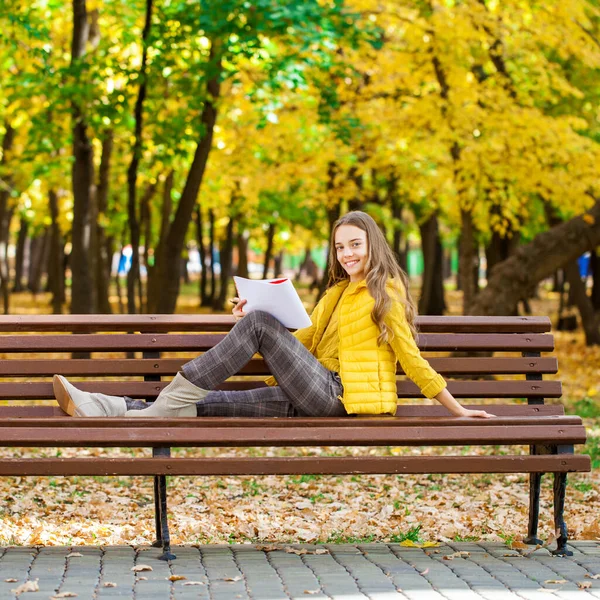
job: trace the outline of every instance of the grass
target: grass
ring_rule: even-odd
[[[586,443],[583,447],[581,451],[582,454],[589,454],[591,459],[592,469],[596,469],[600,468],[600,436],[594,435],[590,435],[588,431],[588,437]]]
[[[573,405],[573,412],[579,416],[583,418],[600,418],[600,402],[591,398],[586,396],[580,400],[576,401]]]
[[[420,535],[421,525],[417,525],[412,527],[408,531],[399,534],[395,534],[390,537],[390,541],[393,543],[400,543],[406,541],[411,541],[415,543],[419,543],[424,542]]]

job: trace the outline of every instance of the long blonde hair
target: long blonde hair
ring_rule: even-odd
[[[380,331],[377,341],[378,346],[389,342],[393,339],[393,332],[385,323],[385,318],[391,309],[393,301],[399,301],[404,305],[407,322],[415,339],[417,335],[415,320],[417,312],[415,304],[410,294],[408,277],[398,264],[394,255],[382,232],[372,217],[361,211],[351,211],[344,215],[334,223],[331,234],[329,260],[329,277],[328,288],[343,280],[349,280],[349,276],[338,261],[335,246],[335,235],[338,228],[343,225],[353,225],[366,232],[368,248],[368,254],[366,266],[366,284],[369,292],[376,302],[370,316]],[[396,298],[392,299],[386,289],[389,278],[393,280],[395,284]]]

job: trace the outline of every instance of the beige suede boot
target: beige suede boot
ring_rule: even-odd
[[[54,394],[60,406],[67,414],[77,417],[115,417],[124,416],[126,412],[126,404],[123,397],[119,397],[111,396],[99,393],[91,393],[80,390],[73,385],[64,377],[60,375],[53,375],[53,388]]]
[[[198,387],[187,380],[180,372],[175,377],[161,392],[155,401],[148,408],[140,410],[128,410],[124,415],[128,417],[193,417],[197,416],[196,403],[205,398],[209,391]]]

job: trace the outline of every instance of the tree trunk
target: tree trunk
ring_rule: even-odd
[[[442,315],[446,308],[443,283],[443,251],[439,233],[437,214],[435,212],[429,219],[420,225],[424,267],[422,286],[418,309],[420,314],[437,315]]]
[[[578,308],[580,315],[582,324],[585,334],[586,342],[586,346],[600,345],[600,316],[595,313],[594,308],[590,299],[587,294],[585,283],[580,276],[578,264],[576,260],[572,260],[564,266],[567,280],[573,293],[574,302]]]
[[[600,244],[600,201],[596,203],[585,215],[576,217],[540,234],[529,244],[519,246],[512,257],[496,265],[490,275],[487,287],[480,292],[469,313],[475,315],[508,315],[515,314],[518,301],[529,295],[532,288],[541,280],[551,276],[554,272],[587,251],[593,249]]]
[[[471,213],[461,209],[461,233],[459,251],[459,256],[460,286],[463,292],[463,314],[469,314],[470,308],[474,301],[479,290],[478,285],[478,278],[479,260],[475,235],[474,226]]]
[[[2,172],[4,180],[4,184],[0,189],[0,228],[2,231],[0,234],[0,286],[3,304],[4,315],[9,313],[9,283],[8,279],[9,275],[6,267],[5,256],[7,256],[8,242],[8,235],[4,236],[4,230],[1,226],[5,221],[8,210],[8,202],[12,185],[12,177],[4,175],[9,156],[14,142],[15,131],[8,121],[5,121],[5,132],[2,143],[2,157],[0,160],[0,172]]]
[[[174,170],[171,170],[166,177],[163,189],[163,198],[161,210],[161,215],[160,228],[158,240],[154,253],[154,265],[148,266],[147,295],[146,305],[149,312],[156,304],[156,297],[158,285],[157,283],[158,273],[156,266],[157,257],[164,253],[164,246],[166,242],[169,230],[172,210],[172,191],[174,179]]]
[[[238,232],[236,240],[238,255],[238,262],[236,272],[239,277],[249,278],[248,263],[248,240],[243,231],[240,231],[241,228],[238,222]]]
[[[141,263],[146,269],[147,278],[146,279],[146,287],[149,291],[148,251],[151,243],[151,200],[156,191],[157,187],[157,183],[150,183],[147,187],[141,199],[140,206],[140,219],[139,230],[143,237],[143,253],[141,259]],[[148,300],[147,294],[144,294],[144,288],[142,279],[138,269],[137,285],[138,289],[138,301],[141,314],[147,312]],[[140,244],[142,244],[142,238],[140,238]]]
[[[282,276],[282,269],[284,253],[281,250],[276,256],[274,262],[274,277],[278,277]]]
[[[92,143],[88,135],[86,121],[77,100],[72,100],[73,142],[72,186],[74,201],[72,231],[72,248],[70,260],[72,275],[72,288],[71,309],[72,313],[96,313],[96,290],[94,282],[95,270],[95,252],[92,244],[95,236],[92,232],[94,214],[95,195],[93,153]],[[71,67],[81,64],[80,59],[84,56],[89,30],[86,5],[86,0],[73,0],[73,29],[71,53]]]
[[[207,293],[208,273],[207,267],[208,265],[207,249],[204,243],[203,230],[202,210],[199,204],[195,208],[196,226],[196,238],[198,246],[200,266],[201,270],[200,272],[199,293],[200,306],[210,306]]]
[[[600,311],[600,258],[597,250],[591,251],[590,264],[590,270],[592,275],[593,283],[590,300],[595,311]]]
[[[0,276],[1,278],[0,285],[4,314],[8,314],[10,307],[10,273],[8,253],[8,249],[10,233],[10,226],[15,208],[13,204],[5,210],[3,220],[0,224],[1,231],[0,234],[0,239],[3,240],[0,246]]]
[[[26,244],[28,237],[29,222],[21,214],[20,221],[20,227],[17,238],[15,258],[15,277],[13,289],[14,292],[21,292],[24,290],[23,279],[25,260],[25,254]]]
[[[268,272],[272,256],[273,247],[275,232],[275,223],[269,223],[268,229],[266,235],[267,239],[267,243],[265,253],[262,279],[267,279],[268,275]]]
[[[319,287],[317,300],[321,298],[325,291],[329,280],[329,273],[330,261],[329,259],[331,250],[330,247],[330,242],[334,224],[340,217],[341,207],[338,201],[333,207],[327,209],[328,229],[328,238],[327,257],[325,269]],[[331,179],[331,170],[330,172],[330,181]]]
[[[220,289],[219,294],[213,304],[213,309],[224,312],[227,299],[227,292],[231,274],[232,260],[234,237],[234,228],[235,218],[231,216],[227,225],[225,237],[221,245],[220,258],[221,269],[220,276]]]
[[[490,242],[485,249],[487,267],[486,268],[486,278],[488,278],[491,271],[494,266],[510,257],[514,252],[518,243],[518,239],[517,235],[501,237],[499,233],[494,231]]]
[[[41,290],[41,281],[44,274],[48,259],[50,244],[50,228],[46,228],[37,236],[32,240],[31,249],[31,257],[28,282],[28,289],[35,297]]]
[[[173,268],[181,255],[187,232],[198,194],[203,178],[212,142],[213,134],[217,116],[217,110],[216,106],[220,95],[220,80],[222,68],[221,61],[221,44],[213,41],[210,52],[209,62],[211,66],[207,74],[207,95],[205,100],[201,118],[201,138],[198,144],[178,206],[163,252],[157,256],[157,280],[158,284],[157,301],[153,312],[170,313],[174,311],[179,291],[180,280],[178,270]]]
[[[207,299],[209,307],[214,301],[216,289],[215,262],[215,249],[216,245],[215,232],[215,217],[213,209],[209,209],[209,254],[210,252],[209,261],[210,283],[210,293]]]
[[[63,242],[58,220],[59,213],[58,202],[58,197],[56,191],[52,189],[49,192],[49,206],[51,219],[50,232],[50,244],[48,268],[48,276],[49,290],[52,295],[52,299],[51,303],[53,314],[62,314],[62,307],[65,297],[64,259],[63,252]]]
[[[398,263],[401,268],[406,272],[407,270],[407,250],[402,248],[402,230],[399,225],[402,220],[402,215],[403,207],[398,193],[397,184],[397,178],[391,177],[388,183],[388,196],[390,200],[393,223],[393,243],[392,247]]]
[[[140,273],[140,257],[139,253],[140,239],[140,225],[137,212],[138,212],[136,193],[137,179],[140,159],[142,154],[143,116],[143,107],[147,91],[147,77],[146,73],[148,46],[148,40],[151,28],[153,0],[146,0],[146,8],[145,23],[142,34],[142,55],[139,76],[140,85],[134,110],[135,128],[135,138],[132,150],[132,158],[127,172],[128,194],[128,217],[130,232],[130,240],[132,248],[132,263],[127,275],[128,314],[133,314],[137,313],[135,296],[136,284],[141,286]],[[140,301],[140,312],[142,307]]]
[[[104,314],[112,313],[109,296],[110,274],[112,263],[112,256],[109,252],[112,245],[107,241],[104,224],[109,220],[107,216],[111,162],[114,136],[112,130],[107,130],[102,142],[102,150],[97,190],[97,208],[98,212],[96,246],[96,283],[98,311]]]

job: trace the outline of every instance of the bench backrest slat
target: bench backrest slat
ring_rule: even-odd
[[[228,331],[235,323],[232,315],[84,315],[0,315],[0,332],[63,331],[68,332],[87,333],[101,331],[147,332],[194,331]],[[416,320],[417,328],[423,332],[443,332],[466,333],[478,332],[493,333],[542,333],[551,331],[551,320],[547,317],[532,317],[528,316],[510,317],[445,316],[419,316]]]
[[[0,352],[53,352],[108,351],[112,352],[149,350],[156,351],[206,351],[218,343],[226,334],[208,334],[143,334],[129,335],[125,334],[31,335],[8,335],[0,336]],[[418,346],[425,351],[499,351],[548,352],[554,349],[553,337],[545,334],[473,334],[421,333],[418,338]]]
[[[523,398],[527,397],[558,398],[562,395],[561,383],[556,381],[448,381],[448,388],[457,398]],[[84,381],[76,385],[84,391],[94,391],[110,395],[128,396],[132,398],[155,398],[169,382],[149,382],[121,381],[117,382],[97,381]],[[54,398],[51,382],[0,382],[0,399],[49,399]],[[419,398],[423,396],[418,388],[412,381],[397,381],[398,396],[402,398]],[[221,390],[235,390],[259,388],[266,385],[261,381],[229,381],[217,387]]]
[[[18,377],[23,376],[51,376],[56,373],[68,376],[80,375],[91,376],[130,375],[134,376],[153,375],[173,375],[179,371],[184,363],[192,359],[191,355],[185,358],[155,359],[97,359],[92,360],[82,359],[16,359],[0,360],[0,376]],[[484,374],[488,375],[499,374],[552,374],[557,372],[559,366],[555,357],[524,358],[502,357],[487,358],[481,357],[459,358],[455,357],[431,357],[427,359],[433,368],[441,374]],[[265,362],[260,359],[254,359],[239,372],[246,375],[266,375],[270,372]],[[398,373],[403,374],[402,368],[398,366]]]
[[[0,410],[0,422],[5,422],[8,418],[14,426],[17,420],[61,418],[60,428],[65,423],[73,421],[80,422],[79,419],[68,418],[56,404],[30,406],[3,406]],[[560,404],[535,405],[525,404],[485,404],[486,410],[498,416],[511,416],[515,417],[526,416],[546,417],[564,415],[564,407]],[[412,404],[408,405],[397,405],[396,417],[410,418],[424,417],[448,417],[449,413],[443,406],[436,404]],[[362,423],[379,417],[364,416],[366,417],[353,417],[353,419],[360,418]],[[482,408],[478,405],[463,403],[466,408],[475,409]]]

